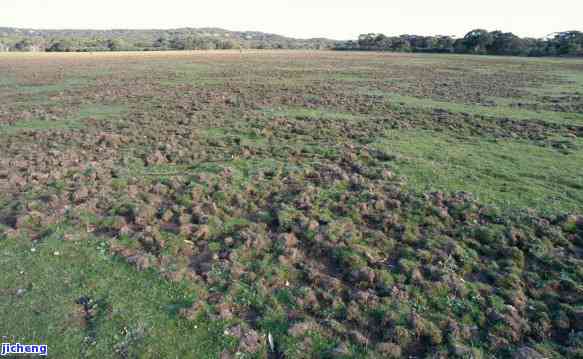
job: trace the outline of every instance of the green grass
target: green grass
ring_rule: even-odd
[[[66,90],[70,90],[77,87],[89,84],[90,82],[89,80],[83,78],[75,77],[73,78],[68,78],[58,83],[37,85],[25,85],[21,84],[16,87],[18,93],[22,94],[31,95],[35,95],[47,93],[57,92],[61,92]]]
[[[25,238],[0,240],[0,270],[2,274],[2,284],[0,300],[0,333],[23,343],[48,343],[50,357],[58,358],[111,358],[116,357],[163,358],[180,358],[191,357],[196,354],[197,358],[216,358],[224,345],[222,322],[188,321],[177,318],[177,310],[190,305],[197,299],[193,291],[182,285],[173,284],[163,280],[154,272],[139,272],[125,263],[105,254],[104,242],[90,239],[76,242],[64,241],[56,234],[35,245]],[[75,303],[81,296],[87,296],[98,303],[94,318],[89,326],[82,325],[81,307]],[[124,350],[129,351],[126,356],[119,354]],[[25,291],[17,296],[18,289]]]
[[[173,86],[183,84],[187,84],[195,86],[203,86],[216,85],[224,83],[225,79],[218,71],[219,67],[213,65],[208,63],[188,63],[184,64],[179,64],[175,66],[171,78],[167,77],[159,82],[161,84],[167,86]]]
[[[83,120],[90,118],[101,120],[112,119],[124,113],[128,108],[116,105],[100,105],[94,104],[83,106],[75,115],[65,119],[53,121],[51,120],[42,120],[36,119],[23,121],[19,121],[12,125],[0,124],[0,135],[7,135],[30,131],[61,130],[73,130],[85,127]]]
[[[515,108],[513,109],[517,108],[512,106],[516,104],[517,103],[533,105],[541,103],[533,99],[526,99],[522,98],[520,99],[512,98],[490,97],[487,99],[489,100],[496,104],[497,106],[507,108]]]
[[[13,125],[0,125],[0,134],[13,134],[21,132],[32,131],[55,130],[65,129],[64,130],[78,129],[83,127],[83,124],[76,120],[62,120],[58,121],[40,120],[29,120],[27,121],[20,121]]]
[[[270,109],[264,110],[264,113],[271,117],[303,118],[311,119],[315,120],[320,119],[343,120],[350,120],[354,119],[359,116],[350,113],[340,112],[318,108],[299,108],[290,107],[286,108],[282,108]]]
[[[526,88],[527,91],[533,94],[542,96],[547,95],[551,96],[565,94],[583,94],[583,73],[567,71],[563,70],[564,71],[556,71],[549,74],[550,75],[556,77],[557,81],[553,83],[545,83],[539,86]]]
[[[579,152],[564,154],[552,148],[539,146],[523,141],[492,141],[476,138],[459,139],[445,133],[419,130],[398,130],[379,138],[373,146],[397,155],[398,159],[391,164],[396,166],[397,172],[408,177],[408,187],[418,191],[462,191],[471,192],[483,203],[496,204],[503,207],[529,207],[544,210],[577,211],[583,199],[583,154]],[[578,141],[579,147],[583,141]]]
[[[366,73],[359,74],[361,73],[340,73],[336,72],[326,75],[328,76],[313,77],[313,79],[321,79],[337,81],[344,82],[368,82],[370,79]]]
[[[170,80],[166,79],[159,82],[161,85],[170,86],[183,85],[185,84],[187,85],[200,86],[198,87],[217,85],[224,83],[224,79],[206,78],[208,77],[197,76],[190,74],[180,74],[174,79]]]
[[[202,131],[202,135],[207,139],[211,139],[230,142],[234,141],[238,143],[238,145],[255,146],[264,144],[268,141],[253,129],[245,126],[226,128],[221,127],[211,128]]]
[[[385,97],[387,101],[403,106],[430,110],[437,109],[441,109],[456,113],[467,113],[473,115],[486,116],[500,118],[507,118],[519,120],[539,120],[551,123],[566,124],[583,124],[583,118],[579,115],[571,113],[564,113],[549,111],[534,111],[508,106],[501,103],[497,106],[488,106],[474,105],[434,100],[429,98],[422,98],[378,91],[371,91],[367,90],[361,92],[365,94]]]
[[[99,120],[104,120],[116,117],[124,113],[128,110],[126,106],[120,105],[113,105],[93,104],[85,105],[81,107],[78,113],[74,118],[79,119],[93,118]]]
[[[10,75],[3,74],[3,75],[0,79],[0,87],[6,87],[13,86],[17,82],[15,77]]]

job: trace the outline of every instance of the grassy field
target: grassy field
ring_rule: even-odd
[[[202,51],[182,52],[55,54],[0,54],[0,272],[0,334],[3,342],[46,343],[53,358],[446,358],[583,358],[583,103],[583,60],[474,56],[288,51]]]

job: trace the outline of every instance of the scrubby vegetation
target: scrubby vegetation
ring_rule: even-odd
[[[247,53],[75,55],[0,57],[0,73],[8,74],[0,84],[0,186],[0,269],[7,278],[0,297],[0,333],[47,341],[55,356],[184,357],[196,352],[200,357],[371,358],[431,357],[472,358],[580,358],[583,354],[583,172],[583,101],[581,61],[407,54],[271,52]]]

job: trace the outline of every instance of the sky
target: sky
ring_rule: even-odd
[[[372,32],[393,35],[405,34],[462,36],[470,30],[476,28],[509,31],[521,36],[542,37],[557,31],[576,30],[583,31],[583,0],[571,0],[544,1],[538,0],[441,0],[437,1],[401,0],[253,0],[237,1],[215,0],[200,1],[188,0],[98,0],[0,0],[0,27],[16,27],[46,29],[142,29],[150,28],[163,29],[185,27],[217,27],[237,31],[254,30],[301,38],[322,37],[341,40],[357,38],[359,34]]]

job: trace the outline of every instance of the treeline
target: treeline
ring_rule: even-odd
[[[424,36],[412,35],[390,36],[372,33],[360,35],[357,41],[336,41],[322,38],[310,39],[295,39],[273,34],[258,32],[238,32],[215,28],[187,28],[168,30],[42,30],[7,28],[0,28],[0,51],[92,52],[101,51],[139,51],[233,49],[243,48],[256,49],[323,49],[379,51],[480,54],[526,56],[583,56],[583,33],[578,31],[569,31],[557,33],[544,39],[521,38],[509,32],[495,31],[491,32],[481,29],[472,30],[462,38],[455,38],[448,36]]]
[[[360,35],[357,41],[351,41],[339,43],[335,46],[336,50],[392,51],[398,52],[459,53],[497,55],[530,56],[583,56],[583,33],[578,31],[569,31],[557,33],[550,37],[542,39],[528,38],[521,38],[509,32],[495,31],[491,32],[481,29],[469,31],[463,38],[455,38],[448,36],[430,36],[404,35],[391,37],[381,34],[372,33]]]
[[[181,37],[169,38],[161,37],[150,42],[132,42],[122,38],[112,39],[107,39],[97,38],[93,39],[61,38],[47,39],[49,40],[24,38],[12,43],[10,46],[6,40],[5,51],[28,51],[32,52],[36,51],[57,52],[87,52],[110,51],[145,51],[168,50],[223,49],[231,49],[240,47],[240,45],[234,41],[210,38],[201,38],[193,37],[179,38]]]
[[[237,32],[214,28],[189,28],[169,30],[42,30],[7,28],[0,28],[0,51],[32,51],[65,52],[127,51],[187,50],[232,49],[238,48],[261,49],[329,49],[335,47],[335,41],[326,39],[297,39],[266,33],[249,31],[245,32]]]

